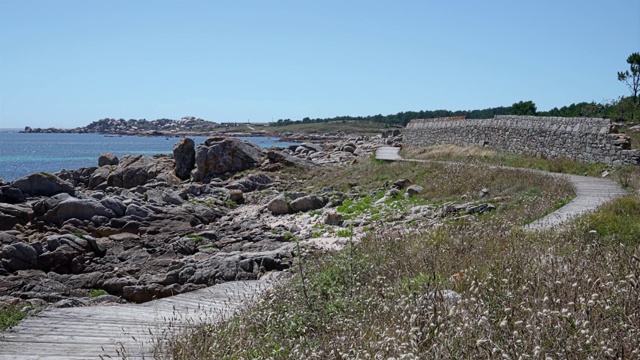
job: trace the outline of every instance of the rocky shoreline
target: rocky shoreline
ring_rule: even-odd
[[[197,146],[187,137],[175,144],[173,155],[127,155],[120,159],[109,153],[98,158],[98,166],[50,173],[35,173],[11,182],[0,181],[0,304],[29,304],[36,308],[78,306],[107,302],[143,302],[194,290],[222,282],[258,278],[265,272],[288,270],[296,254],[294,238],[323,248],[334,248],[349,240],[330,231],[319,235],[312,225],[320,223],[330,226],[347,226],[335,209],[344,199],[357,196],[336,191],[329,187],[317,193],[292,192],[286,169],[344,165],[370,156],[378,146],[400,141],[402,137],[388,138],[355,137],[321,144],[306,143],[285,148],[263,149],[252,143],[229,137],[212,137]],[[361,224],[355,222],[354,237],[363,232]]]
[[[20,133],[46,134],[59,133],[67,133],[86,134],[91,133],[114,137],[119,136],[152,136],[165,137],[214,136],[245,137],[276,137],[285,142],[334,142],[349,138],[352,135],[341,132],[315,133],[297,133],[283,132],[277,127],[273,127],[268,124],[217,123],[190,116],[185,116],[179,120],[165,119],[149,120],[143,119],[118,119],[106,118],[95,121],[86,126],[71,129],[53,128],[33,128],[26,126]],[[381,135],[383,139],[398,137],[401,131],[399,129],[385,131]],[[244,131],[237,131],[242,127]]]

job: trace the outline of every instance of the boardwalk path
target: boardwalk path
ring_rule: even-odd
[[[270,280],[231,282],[184,294],[140,304],[67,308],[46,310],[23,321],[19,325],[3,334],[0,340],[0,360],[63,359],[99,359],[101,355],[107,358],[121,358],[117,351],[126,350],[126,359],[152,358],[153,342],[162,335],[170,321],[174,328],[205,321],[213,321],[232,315],[274,283]],[[626,193],[612,180],[569,175],[569,179],[576,189],[577,196],[573,201],[555,212],[528,225],[527,229],[546,229],[562,224],[571,218],[595,209],[606,202]],[[376,157],[383,160],[402,160],[398,148],[384,147],[377,150]]]
[[[233,314],[274,283],[270,280],[229,282],[184,294],[140,304],[65,308],[45,310],[22,321],[19,325],[3,334],[0,343],[0,360],[63,359],[100,359],[100,357],[122,359],[118,352],[126,351],[126,359],[152,359],[153,342],[161,336],[170,322],[173,329],[205,321],[215,321]]]
[[[620,187],[617,183],[609,179],[551,173],[538,170],[527,170],[534,172],[541,173],[553,176],[566,176],[575,188],[576,196],[570,203],[552,213],[525,226],[526,230],[537,230],[550,229],[560,225],[575,217],[594,210],[606,203],[614,199],[625,195],[626,191]],[[398,161],[404,160],[399,154],[399,148],[393,147],[380,147],[376,153],[376,158],[382,160]],[[490,166],[494,168],[517,169],[508,167]],[[421,160],[405,160],[408,161],[414,161],[429,162]]]

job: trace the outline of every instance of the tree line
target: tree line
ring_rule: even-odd
[[[280,119],[272,125],[281,126],[297,123],[313,123],[359,121],[381,123],[387,126],[405,126],[414,119],[464,116],[469,119],[483,119],[492,118],[496,115],[529,115],[563,117],[600,117],[609,118],[617,122],[638,122],[640,118],[640,100],[639,96],[640,90],[640,53],[632,53],[627,59],[630,69],[622,72],[617,73],[617,79],[628,86],[631,96],[621,96],[616,99],[599,103],[594,101],[575,103],[559,108],[555,107],[548,111],[538,111],[534,101],[523,101],[517,102],[507,107],[497,107],[478,110],[425,110],[400,112],[396,114],[382,115],[383,114],[364,116],[338,116],[331,118],[313,118],[306,117],[300,120]]]

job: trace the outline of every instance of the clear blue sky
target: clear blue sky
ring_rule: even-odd
[[[605,101],[630,93],[616,78],[617,71],[628,69],[625,59],[633,52],[640,52],[640,4],[639,0],[433,1],[340,1],[272,0],[130,1],[0,0],[0,128],[29,126],[70,128],[84,125],[101,118],[179,118],[188,114],[217,122],[242,121],[260,122],[288,118],[386,114],[409,110],[467,110],[509,105],[520,100],[533,100],[541,111],[582,101]]]

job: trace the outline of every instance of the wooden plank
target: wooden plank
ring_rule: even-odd
[[[105,305],[89,307],[50,309],[23,320],[19,325],[3,333],[0,339],[0,360],[67,359],[99,359],[101,354],[119,359],[118,350],[126,349],[127,359],[141,359],[146,355],[147,360],[153,351],[153,343],[163,336],[166,331],[179,331],[203,321],[216,321],[234,314],[274,283],[269,280],[261,281],[243,281],[226,283],[184,294],[140,304]]]

